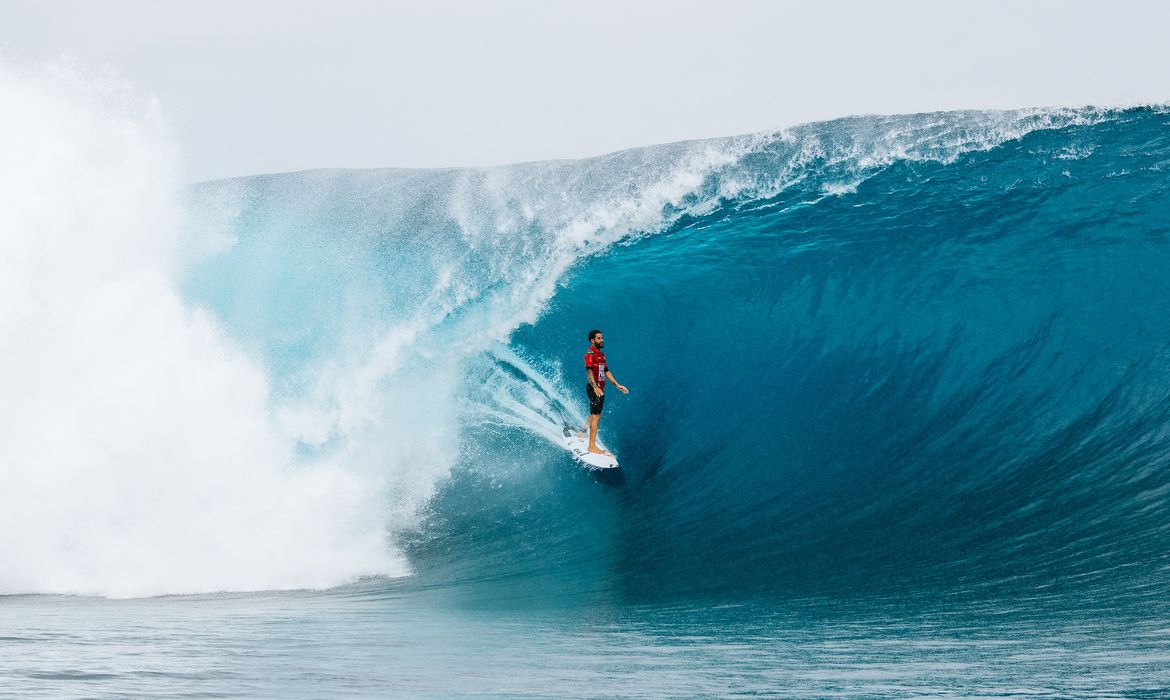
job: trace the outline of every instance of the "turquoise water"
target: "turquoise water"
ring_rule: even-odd
[[[765,695],[771,697],[1165,697],[1170,690],[1170,627],[1147,616],[1118,615],[1116,610],[1059,611],[1017,603],[923,607],[906,600],[791,600],[709,606],[601,606],[560,611],[470,609],[428,593],[398,594],[366,588],[322,594],[253,594],[124,601],[20,597],[4,601],[5,632],[0,652],[4,694],[26,697],[384,697],[420,696],[555,697],[632,697]]]
[[[317,171],[202,183],[186,191],[182,252],[167,273],[193,328],[211,328],[188,358],[192,379],[131,382],[182,395],[183,412],[128,413],[149,442],[79,441],[63,478],[76,480],[105,464],[74,504],[28,530],[26,548],[7,548],[0,580],[0,694],[102,697],[578,696],[993,697],[1165,697],[1170,695],[1170,422],[1170,118],[1162,108],[949,113],[843,119],[772,133],[637,149],[593,159],[462,170]],[[604,329],[612,371],[632,393],[607,400],[601,435],[623,464],[617,475],[583,470],[557,445],[561,427],[583,421],[582,357],[588,328]],[[138,296],[131,304],[145,327],[133,341],[178,332]],[[10,508],[35,499],[18,479]],[[221,392],[213,378],[238,376]]]

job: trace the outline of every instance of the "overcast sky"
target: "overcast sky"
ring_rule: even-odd
[[[638,145],[756,131],[849,114],[1170,101],[1170,2],[896,2],[632,1],[524,2],[227,0],[116,2],[0,0],[0,54],[13,63],[52,61],[69,51],[81,64],[114,68],[146,94],[158,96],[172,121],[192,180],[321,167],[479,165],[592,155]]]

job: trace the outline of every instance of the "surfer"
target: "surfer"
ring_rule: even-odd
[[[599,421],[604,403],[604,389],[607,378],[620,391],[625,394],[629,393],[628,388],[618,383],[609,370],[603,350],[604,346],[603,334],[599,329],[589,330],[588,339],[590,346],[585,355],[585,363],[588,380],[586,390],[590,407],[588,452],[606,455],[610,454],[596,445]]]

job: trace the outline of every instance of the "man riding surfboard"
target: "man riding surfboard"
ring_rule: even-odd
[[[611,454],[596,445],[600,417],[604,404],[604,389],[607,378],[622,393],[629,394],[628,388],[618,383],[609,370],[605,355],[602,351],[604,347],[602,331],[595,329],[588,332],[588,339],[590,346],[585,355],[585,364],[588,380],[586,391],[590,407],[588,452],[600,454]]]

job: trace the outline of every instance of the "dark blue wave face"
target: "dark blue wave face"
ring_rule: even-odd
[[[1094,125],[1043,131],[946,163],[896,162],[842,194],[825,196],[815,178],[772,199],[732,202],[705,217],[683,219],[669,231],[620,246],[575,267],[540,320],[515,332],[511,345],[521,352],[562,359],[572,388],[589,327],[602,328],[613,373],[632,393],[608,398],[601,434],[622,458],[622,479],[599,480],[518,431],[488,429],[470,434],[471,455],[431,504],[430,514],[407,545],[421,582],[502,581],[517,595],[609,594],[626,600],[812,594],[834,591],[1002,591],[1039,596],[1068,592],[1109,601],[1165,598],[1170,579],[1170,115],[1137,109]],[[484,469],[485,455],[544,466],[504,479]]]

